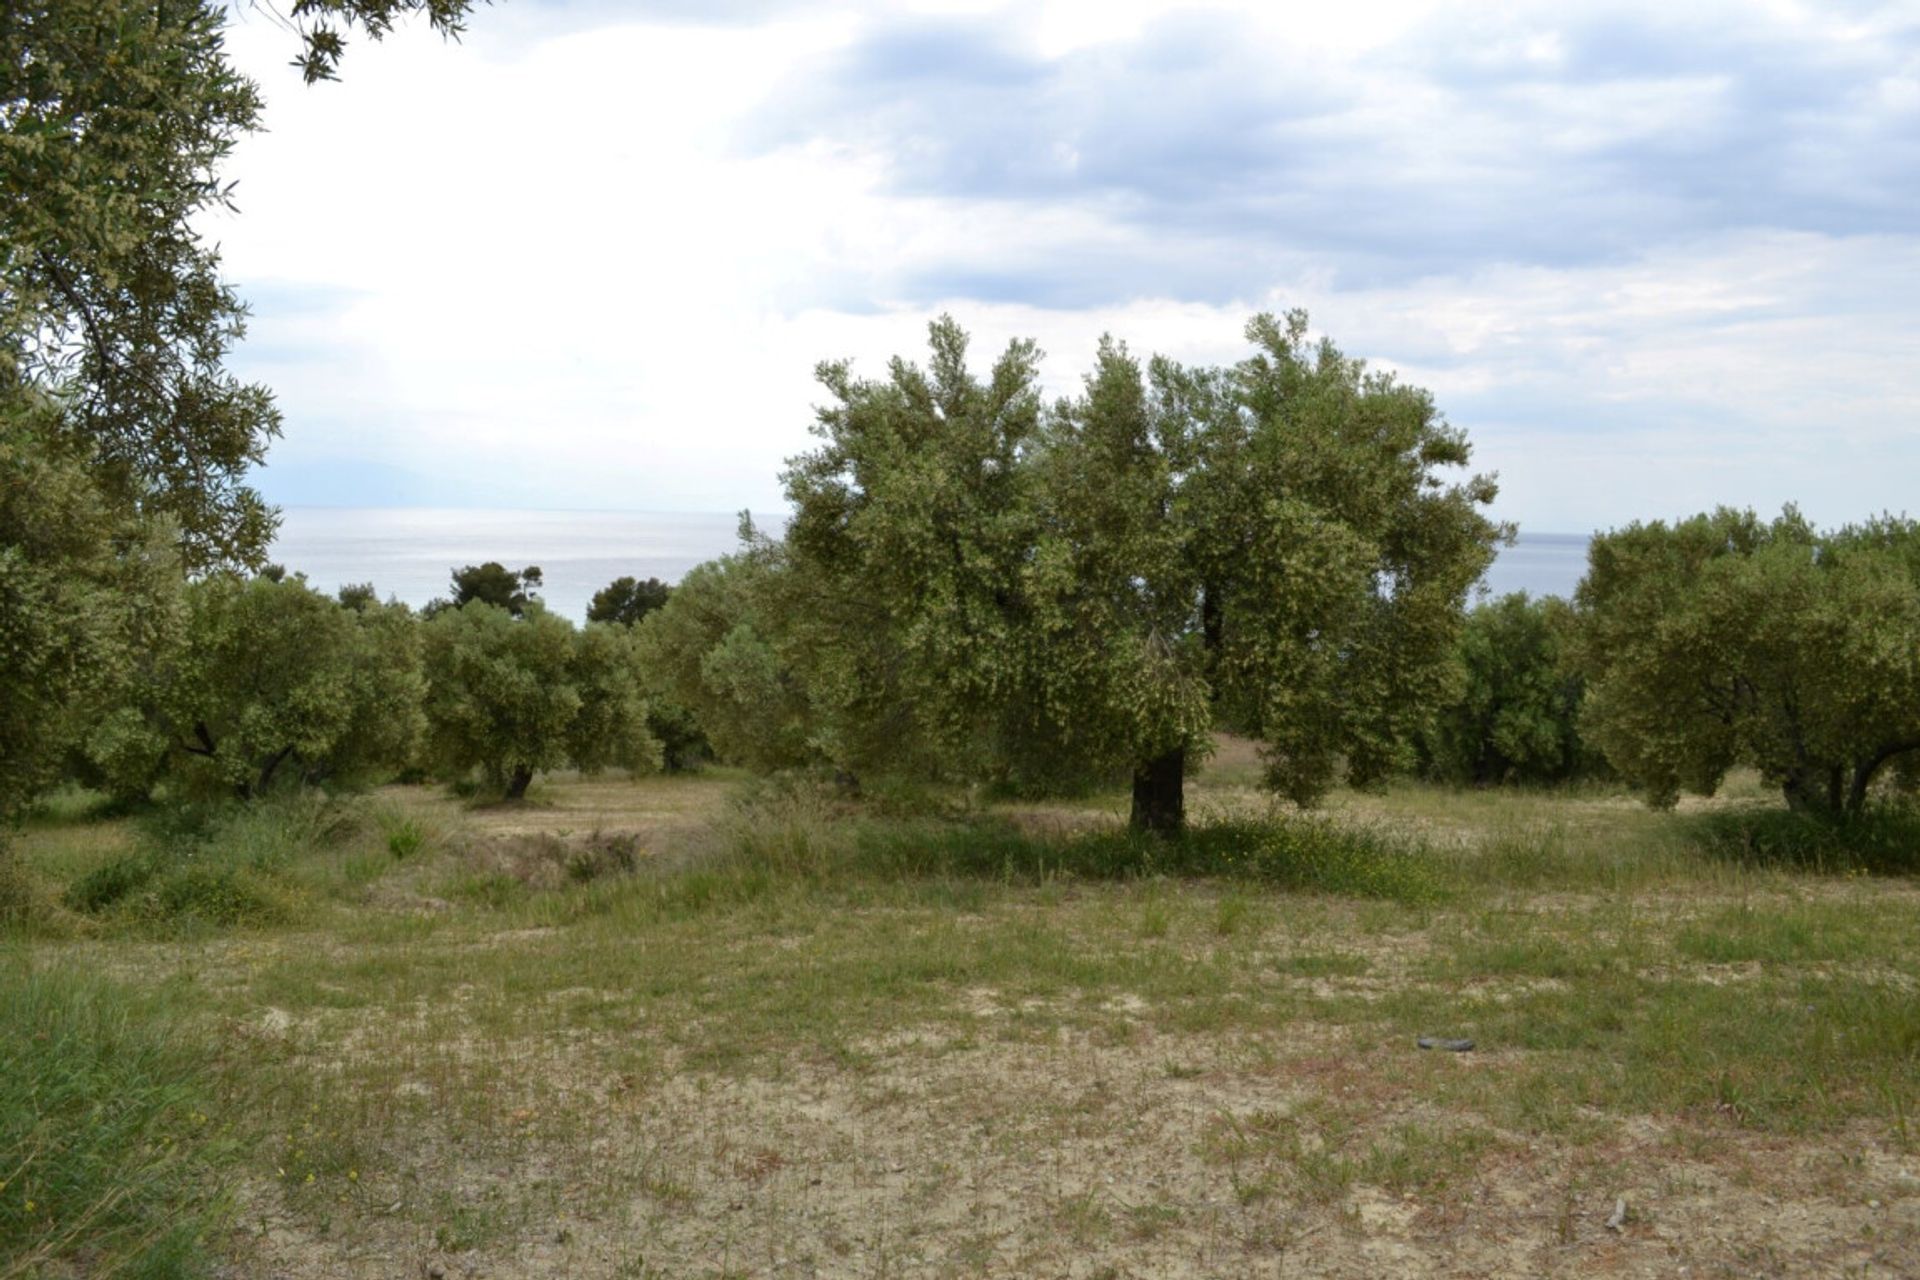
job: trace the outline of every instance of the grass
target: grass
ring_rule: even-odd
[[[1100,1271],[1147,1274],[1197,1256],[1230,1273],[1250,1258],[1305,1246],[1352,1261],[1381,1233],[1437,1250],[1458,1231],[1538,1249],[1642,1246],[1600,1226],[1618,1188],[1633,1188],[1634,1220],[1672,1228],[1641,1257],[1706,1273],[1740,1265],[1719,1226],[1749,1212],[1762,1235],[1784,1202],[1819,1229],[1773,1244],[1792,1270],[1840,1270],[1869,1237],[1889,1275],[1920,1258],[1920,1166],[1920,896],[1902,868],[1903,818],[1879,817],[1859,848],[1739,797],[1718,809],[1651,814],[1610,793],[1458,793],[1410,786],[1340,798],[1319,818],[1272,812],[1242,791],[1229,759],[1193,799],[1212,819],[1178,842],[1138,841],[1102,822],[1097,798],[1068,810],[889,797],[873,808],[727,776],[626,782],[549,779],[541,809],[468,808],[430,791],[398,788],[367,802],[208,814],[161,829],[71,806],[21,834],[37,956],[15,985],[71,983],[87,1008],[139,1006],[156,1093],[148,1132],[176,1137],[180,1105],[228,1119],[139,1198],[206,1235],[231,1187],[237,1228],[221,1246],[241,1272],[461,1257],[520,1274],[834,1271],[854,1274]],[[219,884],[257,886],[280,906],[270,913],[220,908]],[[36,1237],[7,1249],[86,1270],[90,1256]],[[1473,1037],[1472,1055],[1421,1053],[1422,1034]],[[115,1043],[100,1014],[77,1014],[78,1037]]]
[[[202,1274],[224,1215],[216,1172],[230,1155],[217,1135],[226,1130],[203,1051],[178,1039],[167,1014],[152,1008],[152,995],[10,954],[0,957],[5,979],[0,982],[0,1276],[55,1275],[74,1267],[90,1276],[181,1277]]]

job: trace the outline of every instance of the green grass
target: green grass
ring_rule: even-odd
[[[218,1174],[231,1154],[217,1136],[227,1128],[204,1056],[165,1009],[156,1009],[153,996],[13,954],[0,957],[0,1276],[81,1274],[103,1277],[190,1277],[208,1273],[209,1248],[223,1220]]]

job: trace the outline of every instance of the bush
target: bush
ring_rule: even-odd
[[[203,1067],[148,997],[137,998],[95,978],[4,961],[9,971],[0,983],[0,1179],[0,1274],[183,1277],[208,1274],[207,1243],[219,1224],[223,1208],[214,1175],[223,1152]]]
[[[139,855],[115,859],[85,874],[68,887],[63,900],[68,909],[85,913],[98,913],[121,902],[148,883],[153,877],[157,868],[151,856]]]

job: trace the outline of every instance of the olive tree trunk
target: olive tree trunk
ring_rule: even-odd
[[[1183,745],[1143,763],[1136,768],[1133,780],[1130,825],[1133,830],[1166,836],[1180,834],[1184,829],[1184,776],[1186,751]]]
[[[528,765],[515,765],[510,775],[505,793],[505,800],[517,801],[523,798],[533,777],[534,770]]]

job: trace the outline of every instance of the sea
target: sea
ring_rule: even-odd
[[[677,582],[693,566],[737,549],[737,513],[693,513],[392,508],[287,507],[269,558],[329,593],[346,584],[371,583],[382,598],[396,598],[417,608],[450,593],[450,572],[458,567],[495,560],[514,570],[536,565],[542,572],[541,598],[550,610],[580,622],[594,593],[621,576]],[[1483,585],[1494,596],[1523,590],[1535,595],[1571,595],[1585,568],[1588,535],[1522,532],[1514,544],[1501,550]],[[781,517],[756,517],[763,528],[778,532]]]

